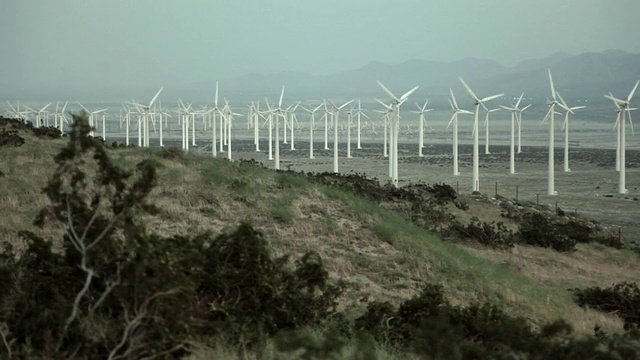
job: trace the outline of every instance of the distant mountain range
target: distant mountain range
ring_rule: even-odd
[[[574,55],[560,52],[544,58],[524,61],[514,66],[505,66],[494,60],[467,58],[453,62],[443,62],[415,59],[395,65],[371,62],[359,68],[321,76],[312,75],[308,73],[286,71],[274,74],[250,73],[220,81],[221,94],[234,101],[269,98],[274,99],[279,95],[282,85],[286,85],[287,100],[360,98],[371,101],[375,97],[386,98],[384,94],[375,81],[380,80],[393,91],[401,93],[419,84],[419,89],[412,98],[419,99],[430,98],[435,106],[448,106],[446,99],[450,86],[462,100],[467,98],[457,76],[462,76],[481,97],[503,92],[508,97],[517,97],[523,92],[532,102],[543,103],[549,95],[547,69],[551,69],[557,89],[570,104],[580,99],[604,103],[604,94],[610,92],[619,97],[625,97],[640,77],[640,54],[633,54],[618,50],[608,50],[603,52]],[[149,86],[132,84],[125,86],[89,84],[72,89],[64,87],[43,85],[36,89],[19,89],[9,84],[0,84],[0,99],[50,100],[68,98],[82,100],[122,101],[123,89],[126,97],[146,98],[155,92],[158,85],[164,85],[165,89],[161,98],[165,101],[173,101],[179,98],[195,101],[212,101],[216,79],[208,79],[198,83],[164,84]]]
[[[515,66],[504,66],[494,60],[467,58],[454,62],[441,62],[416,59],[393,65],[376,62],[371,62],[363,67],[323,76],[316,76],[306,73],[289,71],[267,75],[252,73],[221,81],[221,87],[225,93],[248,98],[277,95],[283,84],[287,86],[287,93],[300,99],[347,96],[374,97],[385,97],[375,80],[379,80],[396,92],[406,91],[416,85],[421,86],[415,97],[445,97],[450,87],[462,96],[463,90],[457,76],[462,76],[480,96],[503,92],[509,96],[517,96],[524,91],[527,97],[542,98],[550,96],[547,69],[551,69],[557,90],[567,99],[593,99],[602,100],[604,94],[610,92],[619,97],[626,96],[640,76],[640,55],[617,50],[609,50],[599,53],[587,53],[572,55],[560,52],[545,58],[524,61]],[[192,91],[205,90],[210,93],[216,84],[212,81],[200,83],[190,87]]]

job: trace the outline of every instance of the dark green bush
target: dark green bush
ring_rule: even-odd
[[[624,320],[626,330],[635,327],[640,327],[640,289],[636,283],[622,282],[614,285],[608,288],[593,287],[584,289],[571,289],[574,300],[579,306],[583,307],[587,306],[602,312],[615,314]]]
[[[561,232],[548,217],[542,214],[533,212],[523,215],[518,234],[522,242],[529,245],[551,248],[557,251],[564,252],[571,251],[575,249],[576,240]]]
[[[512,248],[514,245],[514,235],[512,231],[506,228],[503,222],[482,222],[476,217],[472,217],[470,223],[465,226],[457,222],[454,224],[453,229],[455,231],[464,239],[472,240],[489,247],[503,250]]]

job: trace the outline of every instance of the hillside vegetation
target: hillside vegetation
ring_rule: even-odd
[[[570,354],[577,340],[585,351],[625,348],[638,355],[637,334],[623,331],[623,318],[576,305],[572,289],[609,286],[621,282],[637,283],[640,272],[636,253],[599,225],[557,213],[551,209],[479,195],[462,196],[443,184],[417,184],[398,190],[358,175],[304,174],[269,170],[252,161],[233,161],[172,149],[112,146],[87,137],[79,115],[72,139],[29,128],[15,121],[1,121],[0,148],[0,238],[10,245],[2,257],[3,270],[47,268],[52,279],[63,279],[69,283],[52,285],[28,271],[21,275],[35,280],[29,285],[59,306],[59,313],[39,320],[29,326],[53,326],[49,332],[29,339],[22,337],[35,329],[22,329],[6,315],[39,310],[37,299],[25,309],[22,285],[1,298],[0,328],[6,349],[21,357],[57,351],[62,355],[95,356],[94,350],[118,358],[180,355],[234,357],[247,351],[263,358],[283,356],[316,358],[356,356],[361,349],[372,349],[371,356],[398,356],[405,351],[445,358],[487,358],[492,351],[503,347],[524,354],[542,346],[551,349],[547,355]],[[94,226],[93,213],[97,223],[110,228],[89,257]],[[444,327],[429,335],[420,316],[456,326],[454,331]],[[304,329],[287,340],[277,339],[278,332]],[[525,345],[520,339],[505,339],[510,330],[532,340]],[[158,353],[143,353],[141,348],[153,344]],[[5,272],[7,284],[21,280]],[[86,285],[89,272],[95,270],[95,280]],[[490,336],[491,324],[503,330]],[[428,342],[441,334],[444,343]],[[71,226],[81,235],[68,234]]]

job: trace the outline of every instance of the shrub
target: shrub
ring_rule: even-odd
[[[575,249],[576,240],[567,236],[566,234],[559,232],[550,219],[544,215],[539,213],[534,212],[523,215],[518,234],[522,242],[529,245],[552,248],[557,251],[564,252],[571,251]]]
[[[456,222],[453,227],[456,232],[465,239],[470,239],[486,246],[498,249],[511,249],[514,245],[514,235],[512,231],[506,228],[503,222],[482,222],[476,217],[472,217],[470,223],[465,226]]]
[[[582,289],[575,288],[570,290],[573,294],[574,301],[581,307],[587,306],[602,312],[611,313],[615,314],[624,320],[626,329],[633,327],[640,327],[640,289],[635,283],[623,282],[604,289],[597,287]]]

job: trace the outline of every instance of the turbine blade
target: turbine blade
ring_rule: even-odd
[[[633,137],[635,134],[632,120],[631,113],[631,112],[628,108],[627,112],[628,112],[629,121]]]
[[[550,69],[548,69],[548,75],[550,83],[550,87],[553,101],[554,100],[556,100],[556,94],[554,85]]]
[[[90,113],[90,111],[80,103],[78,102],[77,101],[78,105],[80,105],[82,109],[88,113]]]
[[[573,110],[570,108],[568,106],[564,100],[559,92],[557,92],[557,95],[560,101],[559,105],[566,111],[571,113],[574,114]]]
[[[455,118],[456,118],[457,114],[455,111],[451,118],[446,128],[448,129],[452,123]]]
[[[375,101],[376,101],[385,107],[386,109],[391,110],[392,108],[392,107],[386,104],[380,100],[376,98]]]
[[[339,110],[352,103],[354,100],[351,100],[341,106],[337,108],[339,109],[337,110]]]
[[[514,108],[518,108],[520,104],[522,99],[523,99],[524,93],[521,93],[521,95],[516,103],[516,106],[515,104]]]
[[[487,101],[489,101],[503,96],[504,94],[502,93],[500,94],[494,95],[487,97],[483,98],[481,101],[483,103]]]
[[[454,94],[451,88],[450,87],[450,92],[453,105],[455,108],[456,110],[458,107],[458,105]]]
[[[148,108],[152,107],[152,106],[162,91],[163,89],[163,87],[161,87],[155,95],[150,102],[148,106],[150,107]]]
[[[519,111],[522,112],[532,106],[532,104],[530,104],[526,106]]]
[[[285,86],[283,85],[281,92],[281,94],[279,100],[278,107],[281,108],[283,99],[284,92],[285,90]]]
[[[383,85],[380,81],[376,80],[376,81],[379,85],[391,98],[397,102],[400,102],[400,98],[399,100],[388,88]]]
[[[630,102],[636,90],[637,89],[640,82],[640,80],[638,80],[630,93],[627,99],[627,103]]]
[[[217,80],[216,82],[216,86],[215,93],[214,104],[217,109],[218,104],[218,100],[219,84]]]
[[[401,102],[402,101],[405,101],[408,97],[411,94],[416,91],[419,87],[420,86],[415,86],[415,87],[408,91],[400,97]]]
[[[460,76],[459,75],[459,79],[462,83],[465,88],[469,94],[475,101],[480,102],[480,100],[472,90]]]

